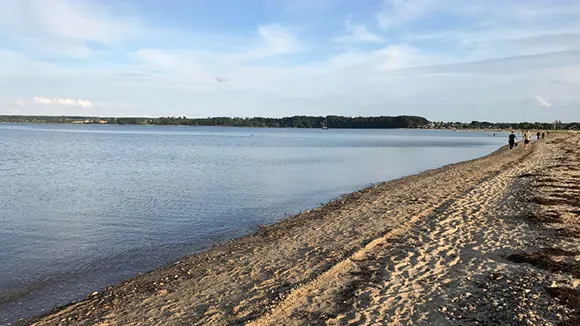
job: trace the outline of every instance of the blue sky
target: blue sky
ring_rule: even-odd
[[[0,114],[94,115],[105,116],[271,116],[340,114],[349,116],[415,114],[432,120],[551,121],[555,119],[580,121],[580,2],[570,0],[533,0],[525,1],[471,0],[164,0],[0,0]]]

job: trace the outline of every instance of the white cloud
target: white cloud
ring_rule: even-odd
[[[291,53],[297,50],[298,46],[294,35],[289,29],[278,24],[272,24],[274,25],[259,26],[258,30],[258,34],[263,38],[266,43],[265,46],[269,55],[276,54],[287,53]]]
[[[348,18],[344,23],[345,30],[345,34],[337,37],[332,40],[336,42],[353,43],[380,43],[384,42],[384,39],[378,35],[371,32],[364,25],[354,24],[352,23],[350,14]]]
[[[547,0],[521,1],[481,0],[466,1],[462,0],[385,0],[383,8],[377,16],[377,25],[391,33],[398,33],[410,41],[425,40],[436,41],[447,46],[460,46],[464,50],[471,50],[472,59],[483,59],[488,56],[527,54],[575,49],[580,31],[580,3],[576,1],[551,1]],[[442,28],[439,23],[434,23],[442,20],[442,13],[449,22],[447,27]]]
[[[45,105],[52,104],[53,102],[51,99],[42,97],[34,97],[33,99],[34,103],[39,104],[41,104]]]
[[[88,100],[78,99],[77,100],[70,98],[54,98],[38,97],[34,97],[32,102],[36,104],[47,105],[52,105],[73,106],[85,108],[89,108],[93,106],[92,102]]]
[[[362,6],[356,13],[364,24],[355,24],[350,19],[334,30],[330,27],[338,18],[330,16],[342,8],[336,6],[319,16],[323,8],[293,7],[284,25],[254,21],[254,33],[243,28],[222,32],[200,29],[171,30],[165,26],[144,27],[127,16],[115,14],[116,2],[84,0],[47,0],[57,9],[52,13],[42,0],[0,0],[0,32],[18,47],[0,51],[0,79],[6,81],[0,88],[0,102],[8,103],[15,98],[24,98],[29,105],[20,107],[13,101],[10,107],[14,112],[56,114],[84,111],[93,115],[278,116],[300,114],[358,114],[359,108],[364,107],[364,114],[421,114],[433,119],[519,120],[518,110],[537,104],[531,95],[537,91],[554,99],[552,110],[534,110],[529,119],[540,119],[550,111],[565,119],[564,103],[577,103],[580,80],[580,57],[576,51],[580,29],[559,15],[580,14],[567,4],[572,1],[554,2],[540,9],[542,0],[525,2],[442,0],[388,0],[379,16]],[[89,98],[98,104],[78,99],[37,97],[37,104],[31,97],[38,94],[67,94]],[[85,58],[68,62],[59,58],[55,61],[52,51]],[[450,19],[443,24],[440,17],[432,16],[442,12]],[[320,2],[299,1],[304,5],[319,6]],[[93,43],[105,46],[106,50],[94,50]],[[295,22],[301,10],[310,12]],[[316,21],[310,19],[313,10],[317,13]],[[384,29],[377,34],[378,27],[373,19]]]
[[[136,19],[126,17],[121,19],[111,13],[109,8],[96,1],[52,0],[1,0],[0,5],[0,32],[4,32],[11,40],[36,51],[47,51],[79,57],[88,57],[93,51],[87,46],[87,42],[93,42],[111,46],[135,36],[140,25]]]
[[[257,34],[258,38],[257,42],[252,42],[248,45],[246,45],[248,49],[240,51],[232,51],[234,53],[220,56],[225,60],[236,63],[255,61],[278,55],[289,54],[297,52],[302,48],[296,36],[290,28],[277,24],[272,24],[270,25],[262,25],[258,27]]]
[[[538,104],[539,105],[543,107],[551,107],[552,105],[551,103],[547,101],[542,97],[540,95],[536,95],[536,99]]]
[[[246,66],[251,66],[258,71],[262,67],[256,64],[258,61],[281,55],[291,54],[301,50],[301,45],[294,33],[288,28],[278,24],[257,27],[255,38],[249,41],[245,48],[234,47],[220,52],[215,52],[204,50],[177,50],[155,49],[141,49],[134,53],[134,57],[138,59],[144,64],[156,69],[159,77],[176,78],[182,83],[200,89],[214,89],[215,85],[216,75],[226,75],[230,76],[237,71],[244,71]],[[254,73],[249,73],[245,78],[239,79],[247,83],[258,76]]]

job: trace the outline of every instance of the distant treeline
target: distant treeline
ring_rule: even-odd
[[[469,123],[455,122],[435,122],[429,123],[436,129],[448,128],[465,129],[497,129],[530,130],[548,130],[552,129],[569,130],[576,130],[580,129],[580,122],[565,123],[558,121],[555,123],[530,122],[508,123],[497,123],[482,121],[473,121]]]
[[[72,116],[0,116],[0,122],[37,123],[64,123],[97,124],[146,125],[174,125],[197,126],[263,127],[288,128],[321,128],[325,119],[323,116],[298,116],[279,118],[267,118],[261,117],[247,118],[225,117],[194,118],[180,117],[163,117],[155,118],[133,117],[94,117]],[[526,130],[571,129],[580,130],[580,122],[565,123],[559,122],[557,124],[532,122],[510,123],[498,123],[482,121],[473,121],[469,123],[459,122],[430,122],[425,118],[417,116],[393,116],[359,117],[327,116],[328,128],[366,128],[370,129],[409,128],[450,129],[503,129]]]
[[[162,117],[154,119],[132,118],[119,118],[113,119],[112,123],[119,124],[138,124],[161,125],[217,126],[246,127],[264,127],[287,128],[321,128],[326,117],[318,116],[292,116],[294,117],[274,118],[265,118],[261,117],[247,118],[218,117],[206,118],[196,118],[192,119],[184,117]],[[370,117],[356,117],[328,116],[327,119],[328,126],[332,128],[419,128],[428,124],[428,120],[422,117],[408,116],[402,116],[392,117],[388,116]]]
[[[244,127],[266,127],[289,128],[321,128],[326,117],[318,116],[298,116],[279,118],[265,118],[261,117],[247,118],[218,117],[204,118],[171,117],[149,118],[132,117],[114,118],[53,116],[0,116],[0,122],[45,123],[92,123],[134,125],[174,125],[197,126],[221,126]],[[420,128],[428,125],[429,121],[423,117],[413,116],[399,116],[357,117],[327,116],[327,123],[330,128]]]

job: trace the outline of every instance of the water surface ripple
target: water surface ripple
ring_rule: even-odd
[[[151,269],[217,242],[247,234],[262,224],[275,222],[288,214],[311,208],[343,194],[360,189],[372,183],[393,179],[450,163],[475,158],[492,152],[505,142],[504,136],[489,137],[488,133],[415,130],[327,130],[194,127],[159,127],[137,126],[0,124],[0,135],[0,276],[0,324],[7,324],[79,298],[102,287]]]

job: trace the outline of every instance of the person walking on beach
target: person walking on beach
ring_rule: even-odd
[[[524,149],[528,150],[527,149],[529,148],[529,144],[531,139],[531,134],[529,130],[526,130],[523,136],[524,140]]]
[[[541,135],[540,131],[537,131],[536,136],[537,136],[537,140],[539,140]]]
[[[542,132],[541,135],[541,139],[544,139],[545,137],[545,132]]]
[[[511,131],[510,135],[508,137],[508,142],[510,150],[514,148],[515,142],[517,138],[513,131]]]

